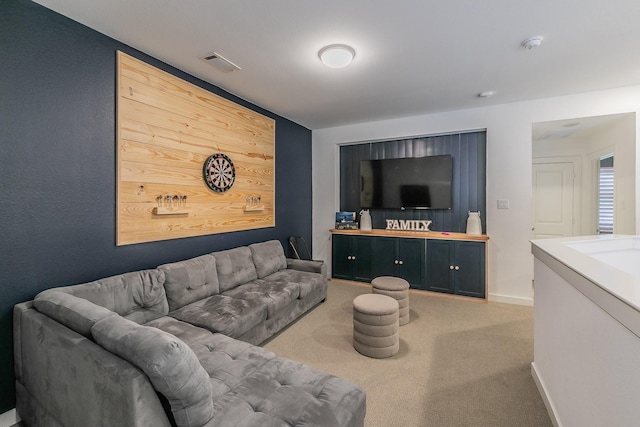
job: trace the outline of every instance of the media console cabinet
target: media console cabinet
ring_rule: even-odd
[[[477,298],[487,299],[487,264],[486,245],[489,237],[485,235],[470,235],[463,233],[429,232],[375,229],[371,231],[332,229],[332,277],[338,279],[367,282],[378,276],[395,276],[405,278],[410,284],[411,288]]]

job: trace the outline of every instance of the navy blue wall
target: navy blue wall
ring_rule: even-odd
[[[0,414],[15,406],[12,345],[12,308],[15,303],[32,299],[38,292],[51,287],[76,284],[132,270],[155,267],[160,264],[267,239],[278,239],[285,243],[289,235],[300,235],[311,243],[311,134],[310,130],[248,103],[116,41],[27,0],[0,0],[0,180],[0,204],[2,223],[0,237]],[[115,138],[116,50],[120,50],[195,84],[276,120],[276,227],[272,228],[115,247],[116,142]]]

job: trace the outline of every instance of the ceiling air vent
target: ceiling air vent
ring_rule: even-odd
[[[241,68],[232,62],[223,57],[214,51],[213,53],[207,54],[203,57],[203,59],[223,72],[228,73],[236,70],[240,70]]]

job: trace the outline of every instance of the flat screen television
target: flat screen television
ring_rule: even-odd
[[[373,160],[361,160],[360,165],[360,207],[364,209],[452,209],[452,159],[451,154],[425,157]]]

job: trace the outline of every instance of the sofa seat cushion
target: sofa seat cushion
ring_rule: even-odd
[[[233,337],[238,337],[267,319],[267,307],[257,300],[235,298],[225,295],[215,295],[182,307],[169,313],[170,316],[182,321],[201,327],[213,332],[218,332]]]
[[[166,397],[170,404],[176,424],[180,427],[201,427],[210,424],[215,412],[213,404],[213,389],[209,375],[189,346],[173,335],[152,327],[139,325],[119,316],[110,316],[95,323],[92,328],[92,333],[97,343],[141,369],[150,379],[155,389]]]
[[[188,304],[216,294],[220,294],[216,265],[216,259],[212,254],[205,255],[183,261],[161,265],[157,268],[165,273],[165,288],[170,311],[176,310]]]
[[[299,295],[299,284],[290,282],[266,281],[258,279],[252,282],[234,288],[224,293],[224,295],[238,299],[245,300],[252,300],[267,307],[267,319],[271,318],[297,299]]]
[[[159,329],[177,337],[188,345],[192,343],[208,337],[213,333],[206,329],[192,325],[169,316],[165,316],[154,320],[145,324],[145,326],[150,326]]]
[[[165,276],[163,271],[155,269],[130,272],[105,278],[91,282],[77,285],[54,288],[43,291],[39,295],[45,298],[49,292],[64,292],[79,298],[85,299],[95,304],[103,307],[139,324],[143,324],[151,320],[167,315],[169,311],[168,304],[164,288]]]
[[[217,333],[189,344],[211,379],[215,414],[212,420],[212,425],[253,427],[276,426],[324,426],[328,427],[361,425],[364,417],[365,399],[364,391],[352,383],[296,362],[278,357],[264,349]]]
[[[297,283],[299,286],[299,298],[303,299],[321,287],[326,287],[327,283],[325,277],[319,273],[289,269],[285,269],[272,274],[264,278],[264,280],[269,281],[286,282]]]
[[[263,278],[278,271],[287,268],[287,261],[281,242],[277,240],[269,240],[271,241],[262,242],[249,245],[256,270],[258,278]]]
[[[239,285],[247,283],[257,279],[257,274],[250,249],[247,247],[240,247],[232,249],[212,253],[216,260],[216,266],[220,289],[220,293]]]

